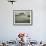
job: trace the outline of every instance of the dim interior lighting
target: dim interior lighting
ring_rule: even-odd
[[[17,1],[15,0],[8,0],[8,2],[11,2],[12,4]]]

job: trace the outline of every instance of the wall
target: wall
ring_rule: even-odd
[[[0,40],[12,40],[10,39],[14,40],[15,40],[15,39],[17,36],[18,32],[25,32],[31,35],[31,38],[38,41],[43,40],[43,41],[46,40],[46,0],[17,0],[16,3],[15,2],[13,6],[10,2],[9,2],[6,0],[0,0]],[[28,10],[28,9],[33,11],[33,25],[31,26],[14,26],[13,23],[13,10]]]

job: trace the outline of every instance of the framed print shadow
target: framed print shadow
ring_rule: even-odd
[[[13,24],[16,25],[32,25],[32,10],[13,10]]]

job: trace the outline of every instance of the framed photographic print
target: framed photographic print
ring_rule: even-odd
[[[17,24],[22,25],[28,25],[28,24],[32,25],[32,10],[13,10],[13,22],[14,26],[15,24],[19,25]]]

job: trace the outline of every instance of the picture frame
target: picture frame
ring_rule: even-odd
[[[13,25],[32,25],[33,21],[32,17],[33,15],[32,14],[32,10],[13,10]]]

